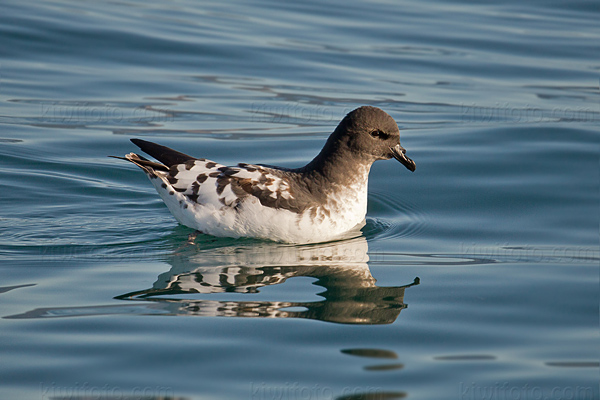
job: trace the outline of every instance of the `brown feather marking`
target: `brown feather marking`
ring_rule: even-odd
[[[235,169],[229,168],[222,172],[227,176],[232,176],[238,173],[240,171]]]
[[[242,189],[248,194],[252,194],[252,190],[253,184],[251,180],[249,179],[242,179],[238,181]]]
[[[230,183],[231,179],[228,177],[224,176],[220,176],[217,180],[217,186],[216,190],[218,195],[221,195],[223,192],[226,186]]]
[[[198,175],[196,179],[197,181],[197,182],[201,183],[205,182],[208,177],[206,174],[202,173]]]
[[[189,171],[190,170],[195,166],[195,160],[189,160],[185,162],[185,169]]]

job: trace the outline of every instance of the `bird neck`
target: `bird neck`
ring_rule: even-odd
[[[372,162],[372,160],[368,160],[349,149],[348,144],[338,139],[333,134],[328,140],[319,154],[301,170],[304,172],[344,186],[350,186],[359,183],[366,183]]]

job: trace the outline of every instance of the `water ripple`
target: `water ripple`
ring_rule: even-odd
[[[389,194],[375,191],[370,194],[370,215],[367,219],[367,223],[363,231],[367,238],[388,239],[416,236],[428,228],[429,223],[429,216],[424,212],[419,207],[404,199],[399,201]]]

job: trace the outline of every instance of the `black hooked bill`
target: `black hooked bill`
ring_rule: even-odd
[[[398,144],[397,146],[391,147],[390,148],[393,157],[397,160],[413,173],[416,169],[416,165],[414,161],[405,155],[406,151],[405,149]]]

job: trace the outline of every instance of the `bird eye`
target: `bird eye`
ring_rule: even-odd
[[[371,132],[370,131],[370,135],[373,137],[378,138],[385,140],[389,138],[389,135],[384,132],[380,130],[375,130]]]

